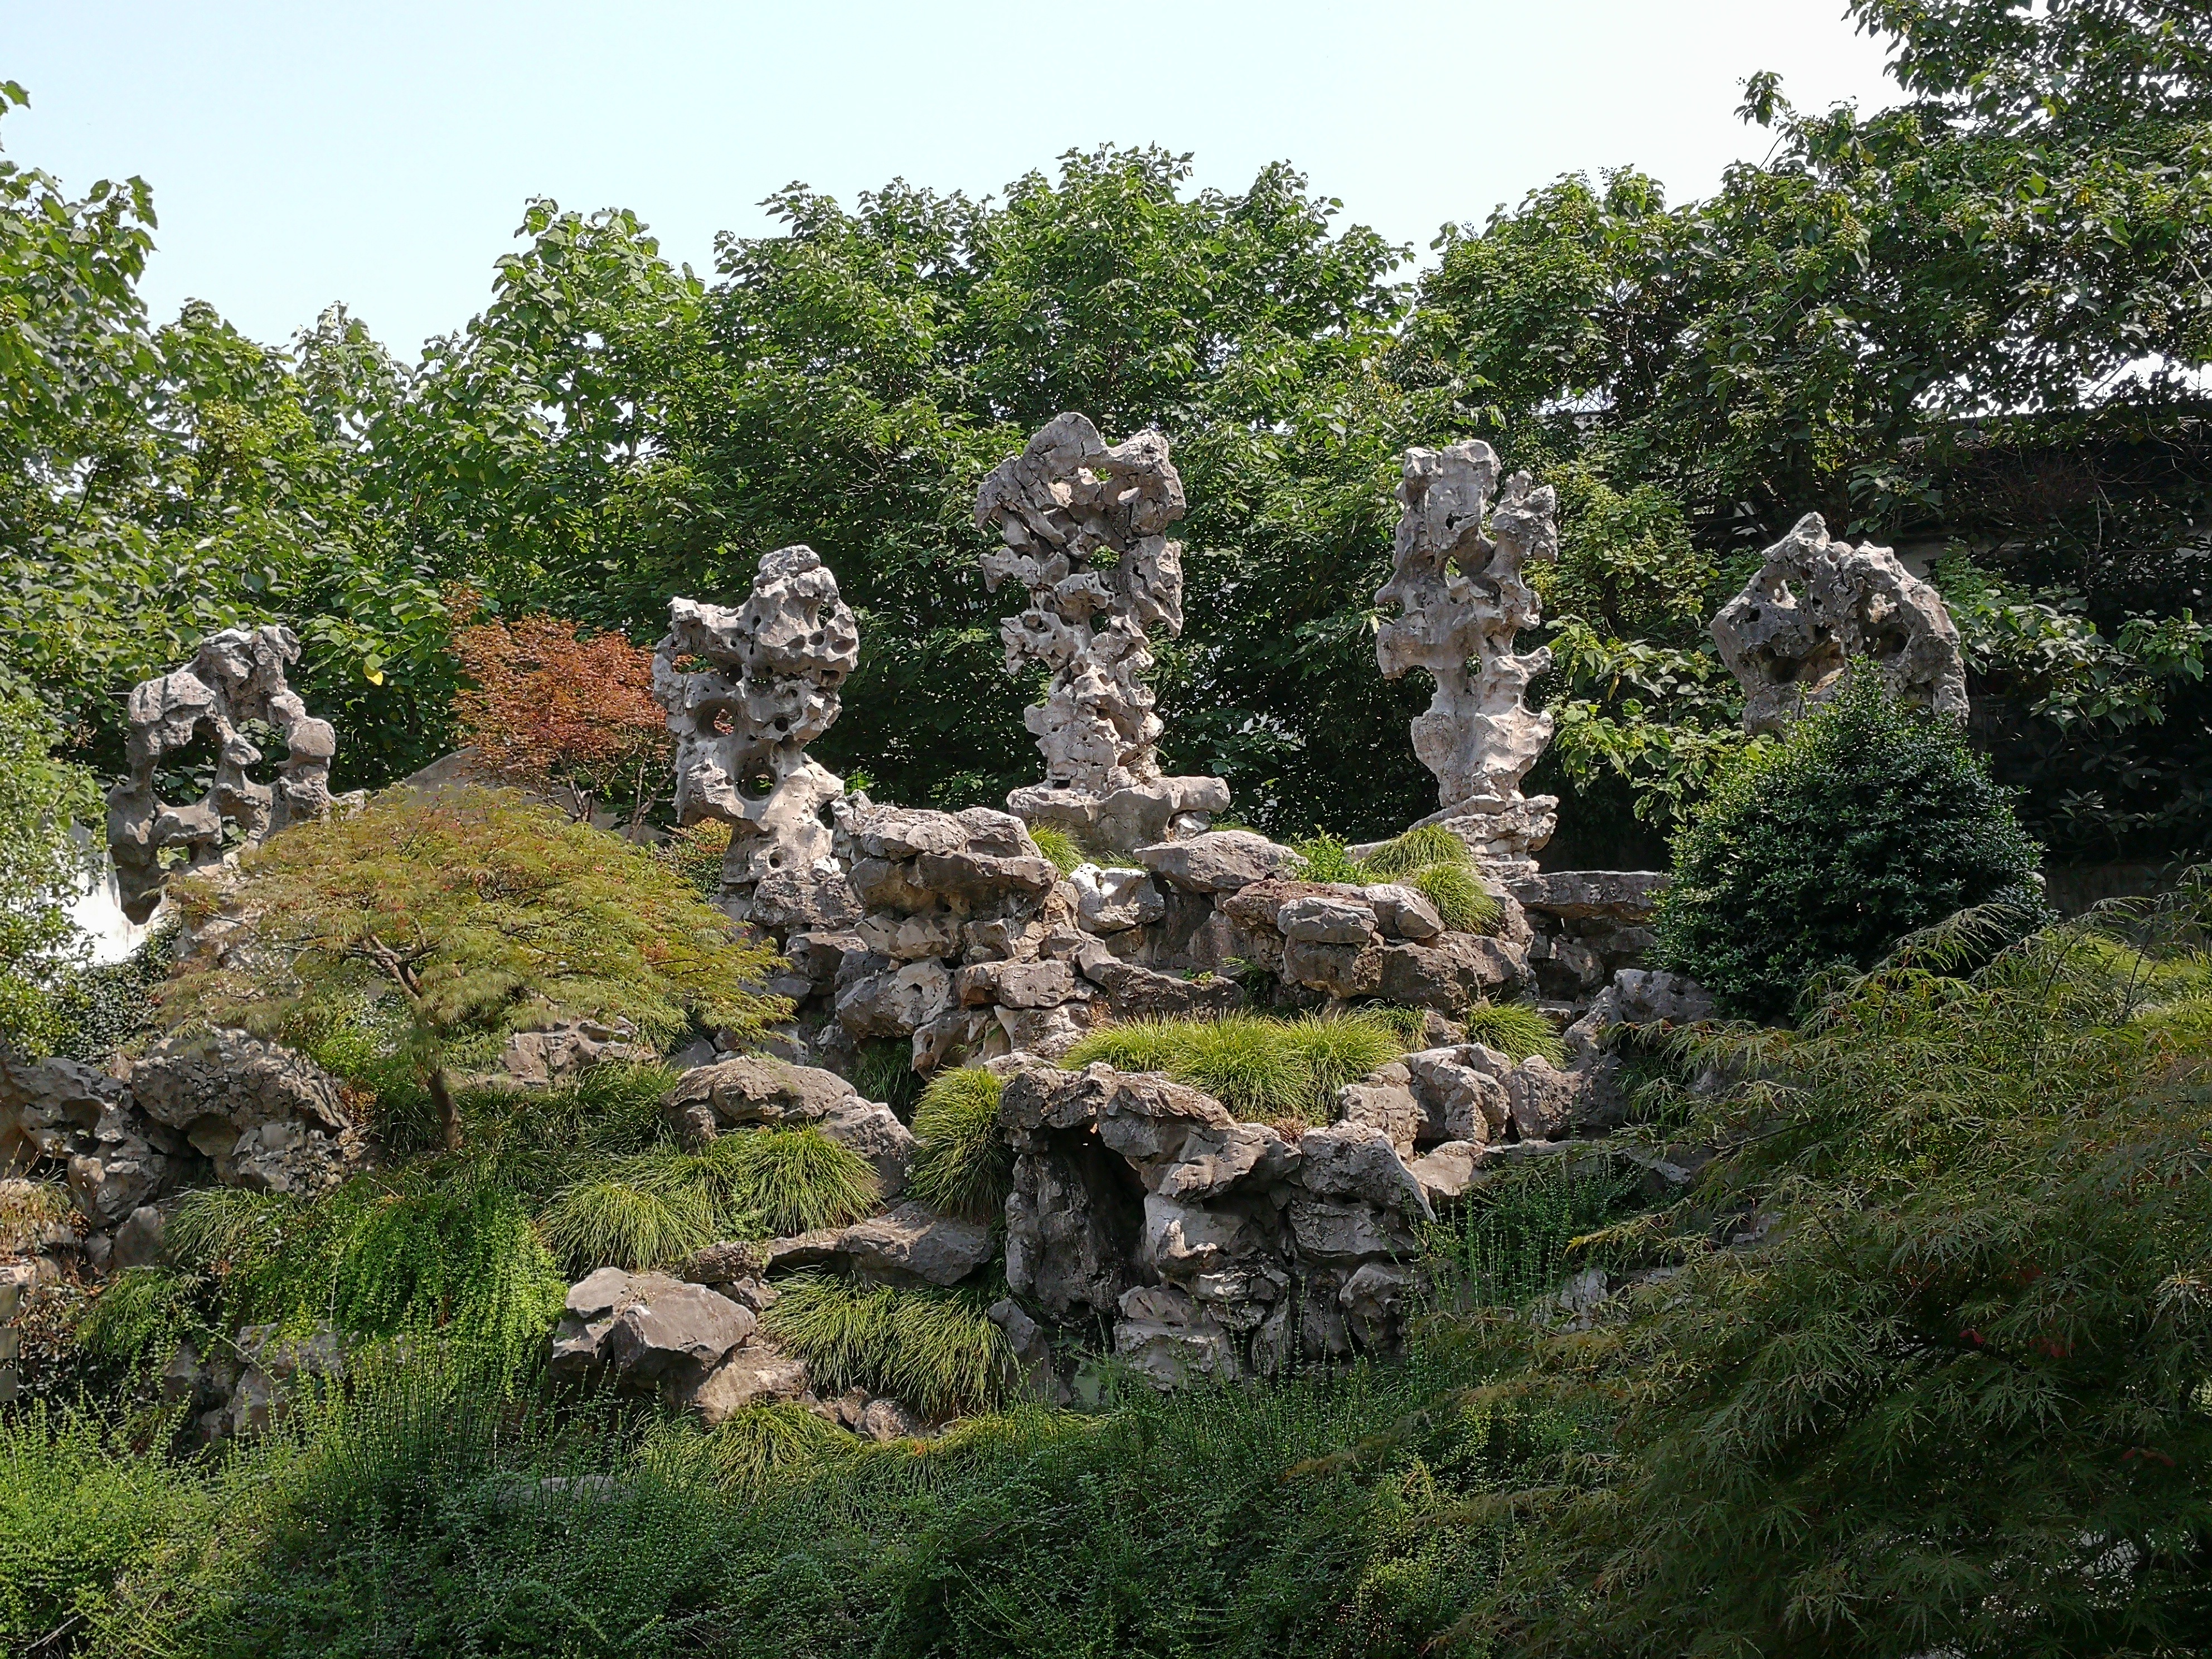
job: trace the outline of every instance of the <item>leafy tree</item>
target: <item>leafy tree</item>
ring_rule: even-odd
[[[2202,1395],[2212,1354],[2204,1266],[2212,1242],[2212,1191],[2200,1173],[2212,1099],[2212,971],[2201,881],[2161,909],[2119,908],[2031,937],[1969,978],[1957,973],[1960,948],[1984,945],[1960,927],[1916,942],[1894,964],[1834,991],[1798,1031],[1736,1030],[1699,1047],[1696,1057],[1747,1080],[1688,1126],[1723,1155],[1678,1207],[1601,1233],[1588,1248],[1674,1268],[1611,1301],[1590,1329],[1571,1334],[1499,1321],[1472,1334],[1492,1403],[1551,1413],[1583,1431],[1522,1493],[1532,1526],[1515,1540],[1500,1589],[1467,1620],[1516,1654],[2149,1654],[2201,1651],[2212,1634],[2204,1577],[2212,1533],[2212,1426]]]
[[[1732,768],[1675,839],[1674,873],[1656,915],[1656,959],[1697,979],[1734,1012],[1761,1018],[1786,1014],[1814,975],[1838,967],[1867,969],[1907,933],[1961,910],[2004,898],[2033,922],[2045,913],[2034,878],[2040,850],[2019,826],[2008,799],[1954,723],[1917,714],[1891,699],[1871,669],[1795,726],[1780,745],[1747,754]]]
[[[399,1050],[431,1093],[449,1150],[460,1146],[463,1123],[448,1071],[459,1048],[561,1015],[630,1020],[650,1042],[667,1044],[696,1017],[752,1036],[781,1006],[760,993],[769,957],[645,851],[507,793],[461,789],[430,798],[400,790],[374,798],[362,811],[289,830],[242,856],[235,877],[211,871],[175,885],[175,902],[193,926],[211,930],[164,991],[161,1014],[170,1026],[204,1020],[273,1036],[327,1026],[368,994],[397,1009]]]
[[[86,849],[71,834],[77,823],[99,822],[102,809],[97,788],[85,770],[51,754],[58,734],[34,700],[9,692],[0,680],[0,1043],[34,1054],[46,1052],[62,1032],[53,997],[63,973],[78,957],[81,939],[66,908],[89,869]]]
[[[469,684],[455,696],[458,728],[495,776],[523,788],[556,786],[568,792],[574,818],[587,822],[601,806],[627,803],[632,838],[662,794],[672,750],[665,712],[652,696],[653,654],[617,633],[580,635],[576,623],[556,617],[527,615],[509,624],[497,618],[473,623],[455,635],[453,652]]]

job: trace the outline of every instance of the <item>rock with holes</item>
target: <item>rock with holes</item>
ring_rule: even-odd
[[[108,794],[107,837],[125,913],[135,923],[151,917],[170,874],[216,864],[295,823],[318,818],[362,797],[333,798],[327,784],[337,742],[330,722],[310,716],[303,702],[286,684],[285,669],[300,658],[299,641],[289,628],[273,623],[250,629],[232,628],[204,638],[191,664],[134,687],[127,701],[127,775]],[[155,794],[156,775],[204,736],[214,744],[215,767],[210,791],[199,802],[181,805],[166,805]],[[287,757],[265,784],[252,775],[264,757],[246,733],[250,723],[272,727],[284,743]]]
[[[1161,728],[1146,677],[1153,665],[1149,630],[1178,635],[1182,626],[1181,546],[1164,533],[1185,511],[1183,491],[1164,436],[1149,429],[1110,447],[1082,414],[1061,413],[1036,434],[1020,453],[1006,458],[980,485],[974,514],[977,528],[996,527],[1004,544],[981,558],[986,588],[994,592],[1011,577],[1027,592],[1025,609],[1000,624],[1008,673],[1018,675],[1042,665],[1051,676],[1043,701],[1024,715],[1046,763],[1043,785],[1014,791],[1008,806],[1030,822],[1065,827],[1087,843],[1121,851],[1204,828],[1211,815],[1227,807],[1230,792],[1218,778],[1163,778],[1154,750]]]
[[[1808,514],[1764,554],[1761,568],[1715,617],[1711,630],[1722,658],[1745,691],[1744,728],[1751,732],[1776,732],[1839,690],[1853,661],[1872,660],[1892,696],[1948,719],[1964,720],[1969,710],[1965,668],[1958,631],[1936,588],[1910,574],[1890,550],[1830,538],[1820,514]]]
[[[810,548],[797,544],[763,554],[745,603],[732,609],[680,598],[671,601],[670,629],[656,651],[653,686],[676,740],[677,817],[684,825],[718,820],[732,826],[723,871],[725,899],[739,915],[749,915],[759,884],[774,875],[813,876],[833,852],[829,808],[842,792],[842,781],[811,759],[806,747],[830,727],[841,711],[840,685],[859,661],[858,625],[839,593],[835,578]],[[792,906],[807,890],[801,884],[784,896],[784,908],[802,908],[808,925],[842,921],[831,899]]]
[[[1392,577],[1377,593],[1376,660],[1386,679],[1419,669],[1436,684],[1433,702],[1412,725],[1415,755],[1437,778],[1441,811],[1430,821],[1446,823],[1491,862],[1529,867],[1556,822],[1556,799],[1522,797],[1520,784],[1551,738],[1553,717],[1525,704],[1528,683],[1551,665],[1547,649],[1516,653],[1516,635],[1540,620],[1540,599],[1525,576],[1528,562],[1557,558],[1556,495],[1521,472],[1499,482],[1500,466],[1490,445],[1471,440],[1441,449],[1410,448],[1403,457]]]

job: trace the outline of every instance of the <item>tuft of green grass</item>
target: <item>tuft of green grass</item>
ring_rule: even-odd
[[[1091,861],[1072,836],[1064,830],[1048,826],[1031,826],[1030,836],[1040,851],[1064,877],[1083,864]]]
[[[1109,1026],[1091,1033],[1069,1051],[1062,1064],[1072,1070],[1101,1060],[1122,1070],[1160,1072],[1208,1092],[1244,1121],[1325,1122],[1338,1089],[1406,1051],[1406,1042],[1388,1017],[1362,1010],[1352,1014],[1285,1020],[1257,1014],[1232,1014],[1212,1019],[1152,1019]]]
[[[1443,825],[1428,825],[1412,829],[1373,850],[1360,862],[1370,873],[1368,880],[1396,880],[1437,865],[1470,865],[1473,857],[1464,841]]]
[[[605,1266],[643,1272],[679,1261],[716,1240],[718,1231],[711,1195],[701,1187],[664,1188],[613,1176],[577,1182],[556,1194],[537,1218],[545,1242],[573,1276],[580,1276]]]
[[[987,1222],[1000,1215],[1012,1187],[1012,1154],[997,1119],[1002,1085],[1000,1078],[977,1066],[940,1072],[924,1091],[912,1123],[917,1144],[908,1177],[908,1189],[920,1201],[941,1212]]]
[[[801,1405],[772,1404],[744,1407],[732,1413],[703,1437],[701,1449],[718,1485],[744,1496],[763,1495],[790,1474],[828,1461],[854,1448],[853,1437]]]
[[[719,1187],[724,1207],[752,1215],[774,1235],[781,1236],[851,1224],[873,1212],[880,1199],[880,1183],[873,1166],[855,1152],[815,1127],[787,1129],[763,1129],[725,1133],[692,1158]]]
[[[1455,1208],[1428,1232],[1427,1247],[1438,1279],[1461,1304],[1484,1306],[1520,1305],[1551,1291],[1581,1266],[1596,1265],[1600,1258],[1577,1256],[1577,1241],[1633,1208],[1641,1171],[1624,1159],[1594,1156],[1553,1158],[1522,1166]]]
[[[1413,829],[1376,848],[1364,859],[1352,859],[1344,842],[1322,832],[1296,844],[1304,879],[1369,886],[1385,884],[1404,884],[1420,893],[1436,908],[1447,930],[1486,933],[1494,930],[1503,917],[1502,905],[1484,884],[1465,842],[1442,825]]]
[[[911,1042],[902,1039],[876,1039],[860,1045],[850,1081],[865,1098],[889,1105],[903,1117],[913,1107],[920,1093],[921,1080],[913,1069]]]
[[[992,1407],[1007,1396],[1013,1359],[1003,1334],[987,1316],[988,1297],[978,1292],[867,1285],[841,1276],[807,1272],[781,1281],[781,1295],[763,1320],[768,1335],[805,1362],[819,1390],[826,1394],[858,1384],[873,1394],[893,1396],[927,1418]]]
[[[1565,1066],[1567,1057],[1565,1044],[1547,1018],[1538,1009],[1528,1004],[1493,1004],[1485,1000],[1475,1003],[1466,1011],[1468,1041],[1483,1044],[1516,1060],[1540,1056],[1555,1066]]]
[[[1382,1013],[1363,1010],[1352,1013],[1328,1015],[1306,1014],[1287,1026],[1288,1046],[1304,1059],[1310,1074],[1313,1097],[1323,1103],[1331,1103],[1338,1091],[1406,1053],[1406,1042],[1392,1022]]]
[[[1418,868],[1401,880],[1430,902],[1448,931],[1467,933],[1490,933],[1503,919],[1503,905],[1488,890],[1474,867],[1465,863],[1437,863]]]

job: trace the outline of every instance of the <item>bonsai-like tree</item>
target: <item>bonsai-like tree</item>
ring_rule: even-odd
[[[647,1040],[663,1048],[698,1017],[748,1036],[787,1010],[761,990],[773,957],[645,850],[509,792],[465,788],[432,795],[400,788],[374,798],[362,811],[289,830],[243,856],[234,871],[208,871],[171,889],[198,941],[161,994],[161,1023],[235,1025],[267,1037],[290,1035],[368,994],[398,999],[403,1044],[440,1114],[448,1148],[459,1148],[462,1127],[447,1070],[456,1045],[562,1016],[628,1020]]]
[[[508,623],[495,618],[460,629],[454,636],[454,652],[470,684],[454,697],[455,718],[488,773],[526,790],[556,788],[567,793],[573,817],[587,821],[596,810],[626,802],[632,839],[666,780],[672,748],[665,713],[652,696],[653,654],[617,632],[580,635],[578,623],[555,617],[532,614]],[[475,597],[463,592],[455,602],[462,616],[471,614]]]

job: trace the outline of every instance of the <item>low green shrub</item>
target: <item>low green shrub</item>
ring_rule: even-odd
[[[1488,1047],[1516,1060],[1540,1056],[1556,1066],[1565,1067],[1567,1059],[1565,1043],[1543,1012],[1528,1004],[1492,1004],[1484,1000],[1473,1005],[1464,1012],[1468,1040]]]
[[[115,1365],[143,1369],[164,1364],[180,1340],[189,1337],[203,1346],[210,1334],[207,1318],[207,1279],[153,1264],[131,1267],[116,1275],[79,1313],[74,1328],[77,1341],[93,1358]]]
[[[1762,1019],[1788,1015],[1816,975],[1872,968],[1905,935],[1960,911],[1999,901],[2016,912],[2012,938],[2032,931],[2051,917],[2036,881],[2040,849],[2020,826],[2009,802],[1957,723],[1919,714],[1891,699],[1870,669],[1796,725],[1780,744],[1747,754],[1675,837],[1674,876],[1657,911],[1656,962],[1694,978],[1732,1012]]]
[[[941,1212],[986,1222],[1000,1217],[1012,1187],[1012,1153],[997,1119],[1002,1086],[999,1078],[978,1066],[939,1072],[924,1090],[911,1125],[917,1143],[908,1179],[908,1190],[923,1203]]]
[[[124,959],[111,963],[74,965],[61,976],[50,999],[55,1024],[52,1053],[92,1066],[103,1066],[119,1050],[154,1030],[154,994],[167,975],[173,959],[176,929],[165,922]]]
[[[1597,1261],[1577,1259],[1575,1241],[1634,1209],[1642,1170],[1626,1160],[1598,1154],[1550,1158],[1519,1166],[1453,1207],[1427,1234],[1425,1241],[1436,1280],[1449,1304],[1466,1308],[1519,1306],[1553,1291],[1571,1274]]]
[[[1409,1040],[1389,1015],[1361,1010],[1354,1013],[1284,1019],[1257,1014],[1231,1014],[1212,1019],[1146,1019],[1106,1026],[1087,1034],[1061,1061],[1071,1070],[1100,1060],[1122,1070],[1160,1072],[1211,1094],[1241,1118],[1255,1121],[1297,1120],[1310,1123],[1326,1123],[1338,1089],[1405,1052]]]
[[[818,1389],[826,1394],[854,1385],[896,1398],[928,1418],[988,1407],[1005,1399],[1012,1373],[1012,1357],[1002,1332],[986,1315],[988,1298],[976,1292],[866,1285],[854,1279],[828,1273],[802,1273],[780,1281],[780,1297],[763,1317],[766,1333],[805,1364]]]

